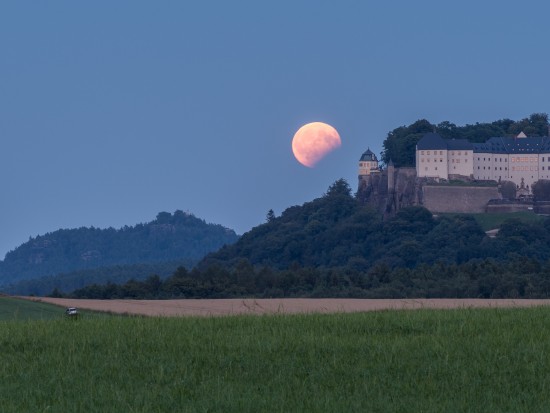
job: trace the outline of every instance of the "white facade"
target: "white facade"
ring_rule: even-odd
[[[438,134],[426,134],[417,145],[416,156],[416,168],[418,177],[433,177],[448,180],[450,175],[459,175],[472,177],[477,180],[492,180],[496,181],[505,180],[514,182],[518,186],[524,185],[531,187],[538,179],[550,179],[550,139],[545,137],[541,138],[526,138],[523,133],[514,138],[492,138],[483,144],[473,144],[462,141],[443,140]]]
[[[448,174],[457,175],[468,176],[472,176],[474,171],[473,154],[473,150],[464,149],[460,150],[448,150]]]
[[[433,149],[431,150],[417,150],[416,154],[417,176],[422,177],[431,177],[435,178],[448,179],[448,151],[444,149],[437,150]]]

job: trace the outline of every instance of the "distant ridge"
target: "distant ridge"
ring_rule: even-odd
[[[26,280],[83,270],[120,265],[157,263],[175,261],[197,261],[208,253],[216,250],[225,245],[234,243],[238,238],[237,234],[232,230],[217,224],[209,224],[189,213],[178,210],[173,213],[160,212],[154,221],[144,224],[140,224],[130,227],[101,229],[95,228],[62,229],[32,238],[27,242],[6,254],[4,261],[0,261],[0,286]]]

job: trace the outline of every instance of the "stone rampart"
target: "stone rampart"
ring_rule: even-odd
[[[500,199],[501,197],[497,187],[455,186],[448,186],[426,185],[422,187],[422,196],[423,206],[432,212],[438,212],[443,213],[447,212],[470,213],[477,213],[485,212],[487,204],[491,199]]]

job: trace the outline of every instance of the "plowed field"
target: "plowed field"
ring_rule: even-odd
[[[309,313],[363,312],[368,311],[398,309],[423,309],[482,308],[513,307],[528,307],[546,305],[550,305],[550,300],[502,299],[300,299],[202,299],[154,300],[93,300],[35,297],[22,297],[31,300],[56,304],[61,306],[125,314],[174,317],[181,316],[219,316],[243,314]]]

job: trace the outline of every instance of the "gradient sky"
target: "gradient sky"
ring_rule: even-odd
[[[125,226],[153,220],[159,211],[186,210],[209,222],[218,223],[242,233],[263,222],[270,207],[278,215],[286,208],[320,197],[334,181],[343,177],[356,189],[358,159],[368,146],[378,155],[388,131],[424,117],[434,123],[448,120],[459,125],[508,118],[518,120],[536,112],[549,112],[549,76],[550,3],[543,1],[333,1],[280,0],[276,1],[50,1],[9,0],[0,2],[0,178],[2,199],[0,206],[0,257],[30,238],[62,228]],[[311,169],[298,164],[291,153],[291,140],[297,128],[313,120],[331,123],[340,133],[343,146]]]

